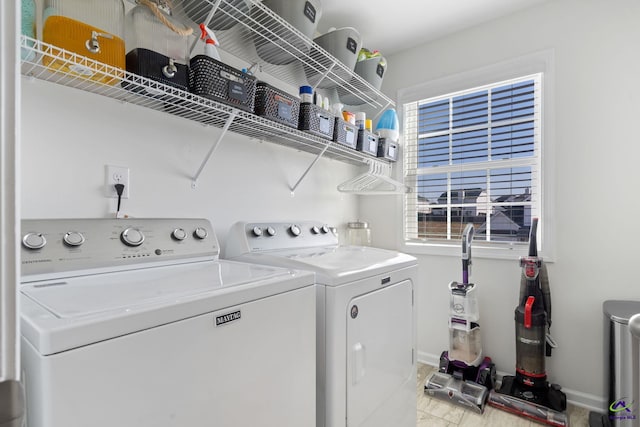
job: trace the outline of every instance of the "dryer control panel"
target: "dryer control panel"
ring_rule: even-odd
[[[270,250],[334,246],[338,245],[338,238],[334,229],[326,224],[316,221],[291,221],[289,222],[239,222],[233,225],[228,236],[225,251],[225,256],[235,256],[246,253]]]
[[[103,272],[115,271],[159,265],[182,263],[194,260],[216,259],[219,254],[218,242],[210,222],[205,219],[60,219],[22,220],[21,255],[21,271],[23,276],[67,277],[72,271],[74,275],[85,273],[89,270],[99,269]]]

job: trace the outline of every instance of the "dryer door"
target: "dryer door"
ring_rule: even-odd
[[[415,406],[405,406],[404,402],[415,400],[416,379],[414,355],[414,320],[412,290],[412,283],[407,280],[355,298],[349,303],[347,317],[347,426],[400,426],[399,421],[407,417],[407,410],[412,418],[415,427]]]

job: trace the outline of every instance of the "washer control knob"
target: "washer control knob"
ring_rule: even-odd
[[[252,232],[252,233],[254,237],[258,237],[262,235],[263,233],[263,232],[261,228],[256,226],[257,227],[253,227]]]
[[[301,230],[300,227],[294,224],[295,225],[293,225],[289,227],[289,230],[294,237],[296,237],[300,235],[301,234]]]
[[[203,240],[208,237],[208,232],[205,228],[201,227],[197,227],[194,232],[193,234],[196,239]]]
[[[322,233],[325,234],[329,233],[329,229],[328,226],[324,225],[321,228]]]
[[[32,232],[25,235],[22,240],[23,246],[27,248],[32,250],[39,249],[43,248],[46,244],[46,238],[40,233],[36,233]]]
[[[320,229],[316,226],[314,226],[311,228],[311,232],[316,235],[320,233]]]
[[[85,242],[85,238],[84,237],[81,233],[73,231],[69,231],[64,235],[63,240],[65,244],[69,246],[76,247],[81,245]]]
[[[131,227],[124,230],[121,234],[121,238],[122,242],[128,246],[135,247],[140,246],[144,242],[145,238],[144,234],[138,229]]]
[[[270,226],[268,227],[267,227],[266,231],[269,236],[273,236],[272,237],[276,235],[276,229]]]
[[[185,240],[187,236],[187,234],[185,230],[181,228],[175,228],[171,234],[171,236],[174,240],[181,241]]]

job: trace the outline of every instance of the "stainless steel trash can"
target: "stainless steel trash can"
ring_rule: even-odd
[[[632,338],[632,368],[631,372],[632,378],[632,392],[635,402],[638,402],[638,398],[640,397],[640,314],[634,314],[629,321],[629,327]],[[634,413],[635,417],[632,422],[632,427],[640,427],[640,418],[637,408]]]
[[[633,392],[633,373],[632,356],[633,342],[629,324],[630,319],[636,314],[640,313],[640,301],[607,300],[603,304],[603,309],[605,326],[604,330],[605,360],[605,371],[608,394],[607,407],[607,417],[610,425],[615,427],[624,426],[629,427],[638,419],[639,396]]]

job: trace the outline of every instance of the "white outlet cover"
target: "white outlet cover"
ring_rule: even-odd
[[[122,166],[106,165],[105,170],[105,186],[106,196],[110,198],[117,198],[118,196],[114,186],[118,183],[125,185],[122,197],[124,199],[128,199],[130,194],[130,181],[129,168]]]

